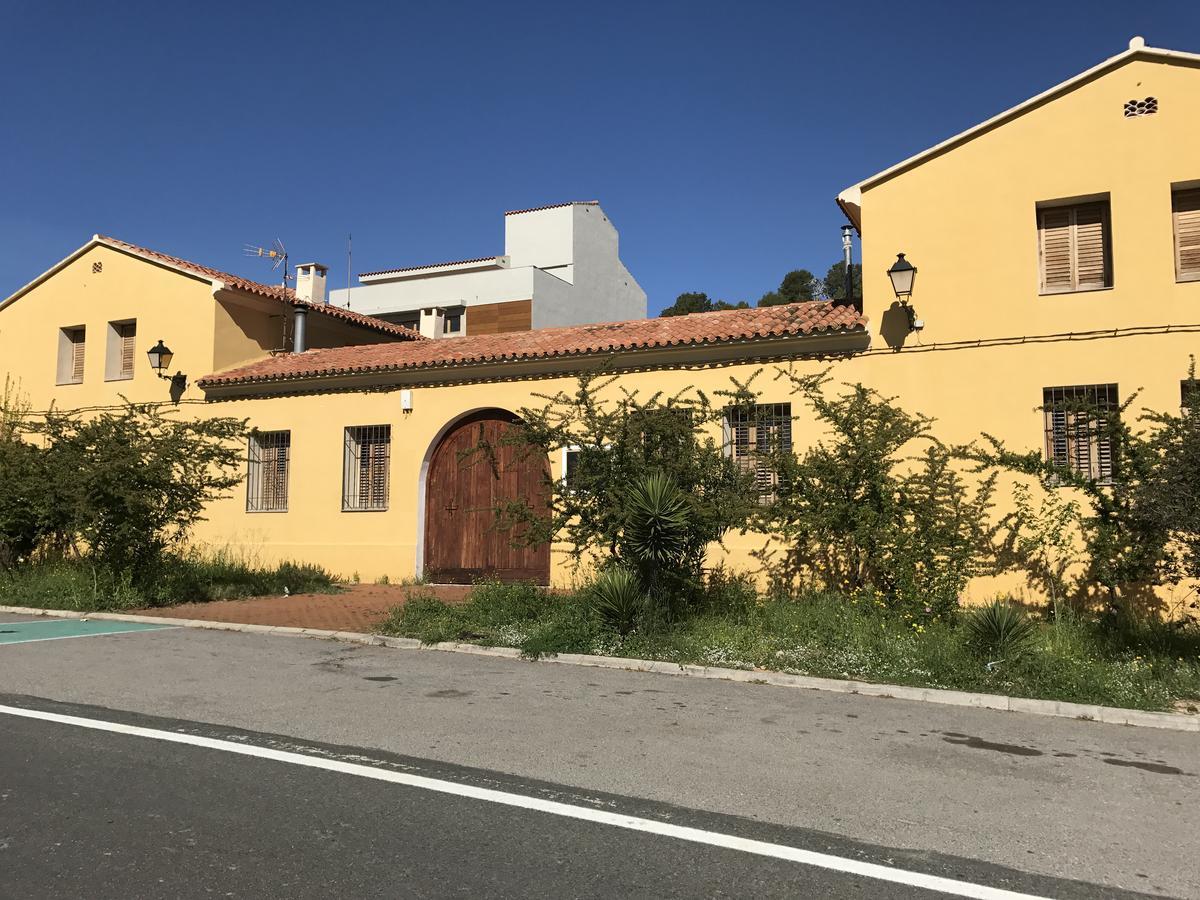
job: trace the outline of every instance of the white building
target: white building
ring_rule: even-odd
[[[489,334],[547,327],[645,318],[647,311],[647,296],[619,259],[617,231],[596,201],[566,203],[505,213],[505,253],[500,256],[399,268],[360,274],[358,288],[330,291],[329,303],[417,329],[429,337]]]

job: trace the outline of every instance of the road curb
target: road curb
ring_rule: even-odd
[[[566,653],[540,657],[538,662],[595,667],[758,684],[1032,714],[1113,724],[1200,733],[1200,717],[1049,700],[814,677],[763,670],[746,670],[626,658]],[[122,621],[237,632],[297,636],[409,650],[429,650],[516,659],[523,658],[518,649],[449,642],[426,645],[416,639],[373,634],[284,626],[270,626],[114,613],[85,613],[73,611],[0,606],[0,612],[50,617]]]

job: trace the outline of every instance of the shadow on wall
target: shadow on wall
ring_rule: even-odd
[[[911,331],[908,313],[899,301],[895,301],[883,314],[880,325],[880,334],[889,348],[898,351],[902,349]]]

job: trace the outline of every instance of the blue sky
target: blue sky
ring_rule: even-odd
[[[6,101],[0,121],[0,298],[100,232],[269,282],[272,272],[241,253],[243,244],[283,239],[295,259],[327,262],[335,287],[346,284],[345,235],[354,233],[354,271],[501,253],[503,210],[576,199],[599,199],[621,232],[623,258],[649,295],[652,314],[685,290],[752,302],[794,267],[823,271],[839,257],[841,216],[832,199],[839,190],[1123,50],[1134,33],[1155,45],[1200,52],[1200,2],[810,3],[723,2],[351,3],[65,4],[6,0],[0,32],[0,81]]]

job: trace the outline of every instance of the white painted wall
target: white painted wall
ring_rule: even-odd
[[[387,280],[386,275],[373,276],[372,282],[349,290],[350,309],[372,315],[412,314],[415,320],[420,309],[432,307],[468,307],[472,305],[532,299],[532,326],[536,328],[645,318],[647,310],[646,295],[620,260],[618,233],[599,205],[575,204],[505,216],[505,251],[510,267],[472,271],[451,271],[415,277],[413,272],[397,273],[397,280]],[[330,291],[330,304],[347,306],[347,290]],[[470,334],[470,316],[467,312],[464,333]]]
[[[573,264],[575,260],[574,231],[575,218],[573,214],[577,206],[569,205],[553,208],[509,215],[505,215],[505,253],[509,256],[512,266],[533,266],[549,271],[566,282],[573,282]]]
[[[537,328],[646,318],[647,312],[647,296],[619,258],[619,238],[617,230],[599,205],[577,204],[566,208],[572,215],[572,252],[574,275],[572,289],[567,303],[545,304],[534,303],[532,326]]]

